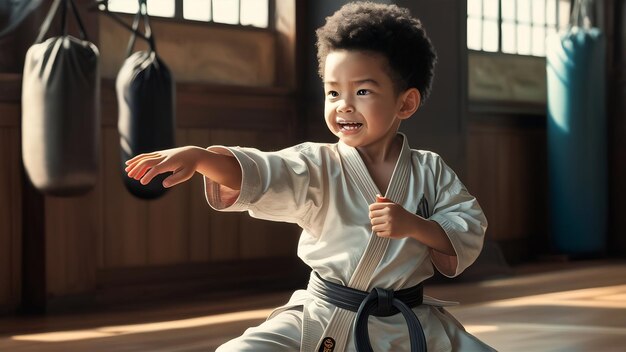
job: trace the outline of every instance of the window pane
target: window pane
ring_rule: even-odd
[[[531,39],[531,28],[529,25],[521,24],[517,26],[517,54],[528,55],[531,53],[530,41]]]
[[[239,24],[239,1],[231,0],[213,0],[213,16],[214,16],[213,20],[216,22],[230,24]]]
[[[546,35],[545,31],[545,27],[541,26],[542,27],[533,27],[532,32],[533,30],[532,39],[532,54],[536,56],[545,56],[545,39]]]
[[[485,20],[483,23],[484,28],[483,33],[483,37],[482,50],[487,51],[494,52],[498,52],[498,21]]]
[[[473,17],[482,17],[482,1],[480,0],[468,0],[467,3],[468,8],[467,9],[468,16]]]
[[[550,26],[555,26],[557,22],[556,21],[557,16],[556,15],[556,0],[547,0],[546,7],[546,23]]]
[[[475,50],[481,50],[482,48],[481,42],[482,32],[482,22],[480,19],[472,18],[467,18],[467,48]]]
[[[545,23],[545,0],[533,0],[532,3],[532,20],[533,24],[544,25]]]
[[[484,18],[497,20],[498,18],[499,6],[499,0],[484,0],[484,6],[483,8]]]
[[[148,0],[147,3],[148,14],[151,16],[168,17],[174,17],[175,11],[175,0]]]
[[[515,1],[513,0],[503,0],[502,3],[502,16],[503,20],[511,20],[511,21],[515,20]]]
[[[502,22],[502,51],[505,53],[510,53],[514,54],[517,52],[516,41],[516,27],[515,23],[511,22]]]
[[[519,22],[526,23],[530,23],[530,0],[517,0],[517,19]]]
[[[201,21],[211,21],[211,2],[208,0],[184,0],[183,3],[183,18],[185,19]]]
[[[130,13],[137,13],[138,11],[138,2],[136,1],[120,0],[111,0],[108,4],[108,9],[113,12]]]
[[[559,28],[562,29],[566,29],[569,24],[570,14],[571,10],[569,0],[559,0]]]
[[[268,25],[268,0],[241,0],[241,25],[251,25],[255,27],[266,28]]]

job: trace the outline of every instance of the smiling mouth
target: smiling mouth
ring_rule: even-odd
[[[338,125],[342,131],[353,131],[358,129],[363,125],[362,123],[350,122],[339,122]]]

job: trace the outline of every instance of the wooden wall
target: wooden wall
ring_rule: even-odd
[[[293,276],[307,275],[297,267],[296,248],[299,231],[295,225],[254,220],[245,213],[216,213],[205,202],[201,176],[197,175],[188,182],[169,190],[162,198],[149,201],[136,198],[127,191],[123,183],[120,162],[119,136],[116,128],[117,112],[112,81],[104,81],[102,93],[103,118],[101,135],[102,145],[99,180],[95,188],[85,195],[70,198],[44,197],[27,199],[26,209],[41,211],[43,238],[39,238],[40,232],[27,234],[28,238],[45,243],[38,254],[45,263],[40,269],[35,262],[25,262],[32,280],[44,280],[30,285],[36,290],[45,290],[29,298],[29,304],[47,311],[77,306],[137,299],[136,294],[158,296],[199,287],[228,288],[223,282],[230,282],[233,288],[265,280],[267,286],[276,285],[286,271],[286,285],[293,284]],[[259,92],[252,89],[235,99],[226,91],[195,84],[178,84],[177,144],[206,146],[216,144],[251,146],[275,151],[292,143],[295,111],[288,92],[280,90]],[[18,303],[20,296],[20,194],[21,168],[19,130],[14,116],[12,126],[0,128],[0,162],[7,171],[2,173],[0,220],[2,260],[12,262],[1,266],[0,279],[12,285],[2,285],[2,303],[10,306]],[[272,264],[289,267],[284,271],[263,272]],[[29,221],[30,214],[24,213],[24,221]]]
[[[73,307],[137,300],[177,293],[206,292],[255,287],[283,287],[306,282],[308,274],[295,254],[299,231],[296,225],[255,220],[244,213],[216,213],[205,202],[201,178],[197,175],[187,183],[169,190],[162,198],[150,201],[135,198],[125,189],[120,168],[119,136],[117,130],[117,102],[113,80],[119,53],[109,43],[126,43],[129,34],[108,27],[112,22],[100,23],[98,14],[82,8],[83,17],[93,38],[104,37],[106,43],[98,44],[105,70],[101,88],[102,125],[101,136],[100,177],[94,189],[85,195],[67,198],[45,196],[36,191],[22,174],[20,128],[21,67],[15,59],[9,73],[0,74],[0,241],[0,311],[29,310],[44,312]],[[177,146],[192,144],[202,146],[217,144],[251,146],[273,151],[294,144],[296,137],[295,36],[294,15],[282,13],[286,18],[276,32],[256,31],[249,33],[218,27],[192,25],[187,28],[173,22],[152,21],[156,31],[161,31],[162,45],[159,52],[173,63],[169,66],[177,80],[176,92]],[[231,55],[246,59],[221,63],[227,65],[238,63],[226,80],[221,76],[214,82],[202,75],[190,76],[198,67],[184,63],[207,64],[194,55],[194,50],[202,51],[203,60],[224,56],[222,52],[197,47],[213,41],[203,41],[202,34],[216,32],[222,38],[233,43]],[[185,32],[195,38],[196,46],[176,45],[176,35]],[[241,86],[239,71],[245,60],[248,64],[247,72],[257,79],[248,78],[248,87]],[[275,52],[280,52],[280,59],[291,71],[278,73],[274,71]],[[220,62],[202,71],[206,76],[220,68]],[[295,11],[295,6],[282,5],[279,11]],[[17,50],[18,45],[11,41],[9,50]],[[43,6],[38,15],[46,12],[48,6]],[[87,5],[88,0],[79,0],[79,4]],[[5,50],[0,59],[8,59]]]
[[[99,210],[94,219],[101,227],[94,228],[98,281],[101,291],[96,293],[104,301],[114,300],[115,287],[127,288],[139,279],[145,287],[152,285],[162,285],[169,280],[184,281],[185,271],[193,279],[204,280],[204,286],[213,286],[227,279],[224,274],[232,275],[231,271],[221,272],[214,269],[238,263],[243,270],[256,273],[258,281],[276,274],[265,275],[256,270],[266,260],[294,264],[298,230],[292,225],[254,220],[244,213],[218,213],[210,209],[204,198],[202,179],[198,174],[188,182],[169,190],[163,197],[152,201],[137,199],[124,188],[119,162],[119,137],[116,125],[117,113],[113,103],[112,82],[103,85],[103,148],[101,179],[92,197],[97,201]],[[259,92],[252,89],[236,98],[218,88],[213,89],[194,84],[178,84],[178,114],[177,145],[193,145],[206,146],[215,144],[253,146],[267,150],[277,150],[290,144],[293,139],[294,111],[289,94],[280,90]],[[155,280],[153,275],[167,267],[180,267],[171,276]],[[241,265],[248,261],[250,266]]]
[[[22,174],[19,120],[20,108],[17,102],[18,98],[14,92],[20,86],[19,81],[20,76],[15,74],[0,74],[0,312],[11,309],[20,303],[21,289],[22,217],[21,184]]]
[[[479,201],[489,221],[487,239],[497,242],[509,263],[514,264],[544,255],[549,252],[547,240],[547,187],[546,130],[542,123],[545,119],[544,115],[530,116],[501,115],[490,113],[472,113],[474,119],[469,123],[467,147],[467,164],[468,174],[466,184]]]
[[[626,227],[626,204],[623,200],[626,196],[626,152],[626,23],[626,0],[607,0],[603,2],[605,10],[603,19],[604,27],[607,34],[607,46],[608,106],[609,166],[610,170],[609,191],[609,250],[611,254],[626,257],[626,235],[623,231]]]
[[[150,22],[155,39],[157,52],[172,71],[177,82],[196,82],[248,86],[270,87],[275,84],[276,71],[275,66],[277,37],[272,31],[250,28],[234,31],[231,27],[215,25],[209,28],[201,24],[188,24],[153,17]],[[104,78],[115,78],[125,58],[130,35],[128,31],[106,16],[100,15],[99,20],[99,46],[101,53],[101,73]],[[146,50],[147,46],[144,40],[137,39],[134,50]],[[122,16],[130,24],[130,16]]]

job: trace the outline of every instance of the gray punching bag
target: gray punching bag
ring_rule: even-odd
[[[73,0],[55,0],[42,26],[36,42],[27,52],[24,65],[22,95],[22,157],[27,174],[35,188],[45,194],[57,196],[71,196],[85,193],[95,186],[98,172],[100,115],[99,110],[99,55],[97,47],[87,40],[84,28]],[[61,5],[63,35],[42,41],[56,13]],[[69,7],[72,11],[81,30],[81,40],[66,34],[66,14]]]
[[[118,128],[120,136],[121,158],[120,167],[126,187],[130,193],[139,198],[146,199],[156,199],[165,193],[167,189],[162,186],[162,181],[172,173],[161,174],[156,177],[148,184],[144,186],[138,181],[128,177],[124,171],[126,161],[139,154],[175,147],[175,123],[174,100],[175,89],[172,76],[168,68],[157,54],[153,35],[150,29],[146,0],[139,0],[140,4],[139,11],[135,17],[132,28],[133,32],[128,46],[127,57],[118,74],[116,81],[116,88],[119,107]],[[137,35],[146,40],[149,45],[148,51],[137,51],[131,55]],[[145,35],[141,35],[137,30],[140,18],[144,20]]]

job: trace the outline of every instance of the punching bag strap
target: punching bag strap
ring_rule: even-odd
[[[145,35],[139,37],[148,42],[151,51],[156,51],[156,47],[149,21],[149,17],[147,11],[147,0],[138,0],[139,4],[139,8],[137,13],[135,14],[131,31],[132,34],[128,44],[127,49],[126,57],[129,57],[132,53],[137,36],[141,34],[138,29],[140,19],[143,18],[144,24],[144,31]]]
[[[140,11],[138,11],[135,15],[133,20],[132,29],[132,34],[127,46],[126,55],[126,57],[129,57],[133,50],[137,35],[137,31],[139,24],[139,23],[141,16]]]
[[[592,14],[592,10],[593,0],[575,0],[573,5],[569,23],[569,32],[573,27],[577,27],[587,29],[591,28],[593,24],[591,18]]]
[[[89,41],[86,30],[80,16],[76,5],[74,0],[66,0],[68,1],[73,13],[79,28],[81,39],[86,40],[84,41]]]
[[[63,35],[67,35],[67,21],[66,17],[67,13],[67,7],[71,7],[74,16],[78,24],[81,39],[88,41],[87,34],[82,21],[77,10],[74,0],[55,0],[50,9],[40,29],[40,31],[35,43],[41,43],[49,30],[53,20],[62,3],[61,14],[62,18],[61,22]]]
[[[140,8],[138,12],[135,17],[135,20],[132,27],[129,25],[116,14],[108,10],[108,0],[97,0],[91,9],[96,9],[100,11],[107,16],[113,20],[118,24],[124,28],[130,31],[133,35],[142,39],[149,43],[152,50],[155,51],[155,43],[147,20],[148,16],[147,13],[147,9],[146,0],[139,0]],[[136,26],[135,22],[143,15],[144,17],[144,23],[148,23],[146,30],[146,36],[138,30],[138,21]],[[145,8],[145,14],[141,9],[141,4],[143,1]],[[134,39],[131,40],[133,41],[128,44],[131,49],[134,45]]]
[[[40,29],[40,31],[36,40],[35,43],[40,43],[43,39],[45,35],[48,31],[57,11],[61,2],[66,0],[55,0],[50,9]]]

